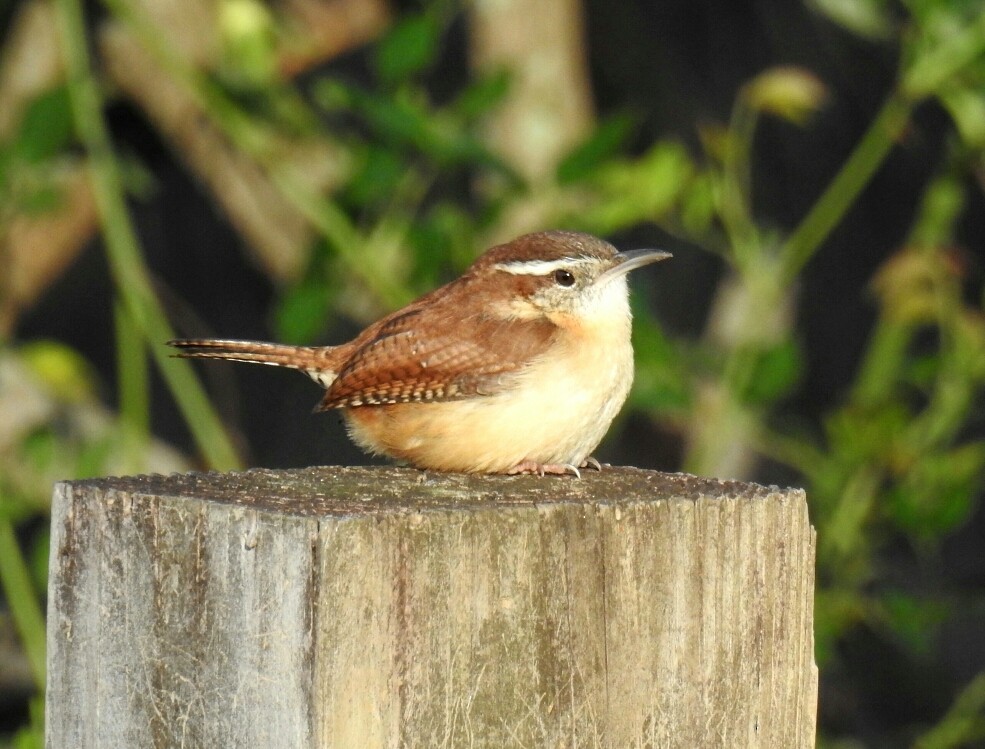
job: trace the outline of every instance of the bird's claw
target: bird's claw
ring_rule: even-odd
[[[543,464],[528,460],[520,463],[507,470],[506,475],[535,474],[543,477],[548,474],[555,475],[572,475],[577,478],[581,479],[581,474],[578,467],[570,464]]]
[[[597,459],[592,456],[587,456],[578,468],[591,468],[601,473],[603,465]]]

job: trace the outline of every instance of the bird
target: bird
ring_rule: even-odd
[[[547,231],[527,234],[484,251],[460,276],[368,326],[351,341],[333,346],[297,346],[257,341],[201,338],[168,340],[179,357],[255,363],[300,370],[326,390],[315,411],[340,410],[352,440],[364,450],[426,471],[487,474],[581,475],[579,468],[602,468],[592,455],[629,394],[635,372],[627,275],[631,270],[672,256],[661,250],[618,251],[612,244],[589,234],[567,231]]]

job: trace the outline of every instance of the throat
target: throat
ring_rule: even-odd
[[[548,318],[557,326],[589,345],[605,346],[609,341],[629,344],[631,325],[631,314],[628,297],[628,288],[624,278],[616,278],[601,286],[586,289],[573,308],[548,312]]]

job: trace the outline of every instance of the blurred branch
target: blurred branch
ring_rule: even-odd
[[[747,403],[743,395],[753,383],[761,357],[790,338],[790,330],[794,322],[794,289],[777,285],[778,266],[773,257],[761,248],[752,245],[741,271],[731,270],[721,282],[714,297],[703,338],[716,350],[725,354],[719,377],[699,384],[696,388],[695,411],[687,426],[684,469],[699,475],[722,475],[742,478],[751,475],[756,459],[756,444],[763,439],[764,420],[761,406]]]
[[[0,337],[7,335],[13,330],[20,312],[30,307],[75,259],[89,241],[99,222],[89,173],[84,165],[67,163],[52,179],[60,201],[52,209],[36,214],[18,213],[0,228],[0,258],[4,260],[5,270],[0,281]]]
[[[741,393],[752,370],[743,364],[759,348],[790,338],[794,281],[804,266],[837,226],[882,164],[904,130],[916,105],[985,52],[985,11],[960,34],[949,36],[934,49],[920,57],[902,76],[899,83],[834,178],[805,217],[777,251],[755,233],[755,226],[745,219],[745,156],[752,142],[754,120],[740,103],[733,113],[724,182],[718,207],[735,248],[734,280],[730,280],[717,294],[707,332],[727,354],[721,377],[698,389],[698,414],[689,433],[685,469],[704,475],[746,475],[754,463],[753,445],[762,438],[752,432],[760,429],[764,418],[742,402]],[[869,389],[876,374],[866,366],[861,386]],[[719,321],[731,332],[725,337],[718,333]],[[929,68],[926,59],[937,60],[937,67]],[[960,406],[967,398],[948,401]],[[764,330],[778,329],[776,333],[764,336]],[[879,344],[891,345],[892,341],[880,339]]]
[[[259,264],[275,281],[296,282],[307,268],[316,225],[290,193],[280,189],[270,169],[292,173],[305,191],[319,196],[336,188],[348,172],[347,153],[319,132],[282,138],[258,116],[247,117],[214,86],[205,82],[202,72],[220,69],[221,41],[226,37],[262,36],[268,30],[259,5],[251,16],[249,3],[231,7],[229,15],[245,17],[224,24],[241,30],[227,32],[214,11],[204,11],[213,4],[187,0],[165,3],[107,0],[107,4],[121,21],[107,25],[101,36],[101,48],[109,74],[124,92],[139,104],[183,160],[201,178],[244,238]],[[296,0],[285,9],[298,15],[282,51],[259,49],[261,69],[266,54],[274,55],[281,70],[298,71],[302,62],[345,49],[379,34],[388,16],[380,0],[346,0],[318,7]],[[291,106],[304,118],[304,105],[285,87],[280,94],[293,99]]]
[[[121,87],[137,101],[221,203],[267,273],[281,281],[297,280],[306,266],[313,235],[309,221],[269,181],[256,162],[229,144],[223,132],[211,125],[201,107],[136,45],[117,38],[118,28],[105,28],[104,48],[107,65]],[[0,208],[0,257],[10,272],[0,275],[0,336],[9,335],[21,310],[31,305],[74,259],[96,229],[98,217],[90,179],[83,166],[66,159],[52,179],[60,202],[36,216]],[[17,11],[0,61],[0,141],[10,138],[27,104],[62,81],[63,69],[52,3],[30,0]],[[384,0],[343,0],[327,4],[309,0],[290,0],[283,5],[286,29],[277,50],[279,69],[291,74],[377,36],[389,19]],[[167,29],[170,43],[177,45],[184,59],[214,67],[220,52],[215,3],[172,3],[140,2],[140,7],[158,28]],[[343,153],[320,140],[303,144],[293,143],[283,149],[286,166],[303,175],[303,181],[318,192],[336,186],[343,170]]]
[[[729,133],[726,137],[720,184],[720,216],[728,238],[728,247],[733,263],[741,270],[755,259],[760,243],[759,231],[753,219],[751,202],[751,153],[759,113],[743,89],[736,98],[731,116]]]
[[[43,692],[45,685],[46,634],[44,618],[39,603],[39,597],[33,587],[28,569],[24,561],[11,521],[0,511],[0,582],[17,630],[30,664],[36,687]]]
[[[389,23],[390,15],[387,3],[382,0],[336,0],[330,3],[319,0],[282,0],[281,5],[284,12],[287,34],[278,51],[279,68],[284,75],[293,76],[320,63],[376,38]]]
[[[795,287],[785,282],[775,246],[776,240],[756,224],[752,202],[751,156],[758,121],[764,113],[801,125],[822,106],[827,96],[826,86],[812,73],[799,67],[781,66],[765,70],[742,87],[735,100],[728,129],[723,134],[709,133],[706,146],[722,165],[712,173],[714,202],[728,241],[730,265],[717,289],[703,337],[713,351],[720,352],[723,360],[718,378],[708,378],[696,388],[696,414],[688,427],[685,469],[703,475],[749,476],[757,458],[757,445],[769,440],[764,431],[768,408],[796,378],[798,351],[791,335],[795,317]],[[768,386],[761,383],[764,368],[782,372]]]
[[[277,190],[257,163],[239,150],[213,123],[206,110],[171,72],[162,67],[122,25],[116,24],[103,29],[100,46],[109,76],[142,108],[161,134],[169,140],[175,151],[205,184],[214,198],[221,204],[233,225],[244,238],[259,265],[273,278],[282,282],[296,280],[305,270],[313,234],[304,216]],[[303,158],[312,168],[310,175],[320,175],[330,184],[337,179],[340,156],[323,148],[315,152],[293,150],[293,159]]]
[[[487,74],[506,68],[512,76],[508,96],[490,119],[486,132],[489,145],[531,184],[529,194],[512,204],[498,223],[489,244],[543,227],[557,210],[553,187],[558,162],[591,130],[594,116],[582,24],[582,8],[579,0],[545,0],[535,3],[518,0],[480,0],[471,4],[470,29],[470,52],[473,68]]]
[[[909,121],[913,105],[896,93],[887,100],[845,163],[806,216],[786,241],[780,253],[784,261],[784,281],[790,283],[851,207],[883,162]]]
[[[116,342],[117,388],[119,395],[120,427],[125,433],[124,445],[130,465],[126,473],[136,473],[145,470],[141,464],[141,459],[151,438],[150,423],[150,385],[147,349],[141,331],[118,299],[114,305],[115,336]]]
[[[976,61],[985,53],[985,11],[981,11],[973,21],[958,33],[948,37],[933,50],[923,53],[902,76],[900,82],[883,106],[848,159],[808,214],[787,240],[781,252],[785,265],[785,278],[789,281],[793,279],[844,216],[881,165],[908,123],[913,109],[924,99],[935,94],[966,66]]]
[[[59,203],[41,213],[32,214],[17,210],[16,206],[0,206],[0,259],[6,271],[0,275],[0,338],[11,334],[21,311],[29,307],[75,258],[95,231],[97,223],[96,210],[87,173],[77,160],[63,159],[51,178]],[[14,138],[27,108],[38,97],[50,91],[62,81],[64,75],[53,8],[50,3],[33,0],[22,4],[17,11],[7,35],[0,64],[0,143],[9,142]]]
[[[240,464],[236,451],[188,362],[170,357],[162,344],[172,337],[172,332],[154,294],[142,260],[138,243],[127,212],[118,167],[102,115],[101,101],[89,62],[85,23],[79,0],[57,0],[60,35],[68,74],[69,92],[78,133],[91,159],[94,191],[100,214],[108,258],[118,292],[129,314],[141,330],[168,385],[192,432],[200,449],[214,469],[229,470]]]
[[[347,267],[375,296],[383,308],[392,309],[408,301],[406,291],[389,279],[389,275],[373,245],[365,240],[348,216],[323,194],[323,186],[311,184],[312,173],[307,162],[289,157],[290,149],[284,148],[278,137],[260,118],[251,116],[199,70],[193,67],[172,48],[162,32],[141,15],[140,10],[124,0],[104,0],[107,4],[171,78],[208,118],[237,151],[257,165],[277,192],[276,202],[284,201],[292,211],[303,215],[333,247]]]

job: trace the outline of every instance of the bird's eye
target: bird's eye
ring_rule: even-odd
[[[554,272],[554,279],[557,284],[564,287],[570,287],[574,285],[575,281],[575,277],[570,271],[563,269],[559,269]]]

